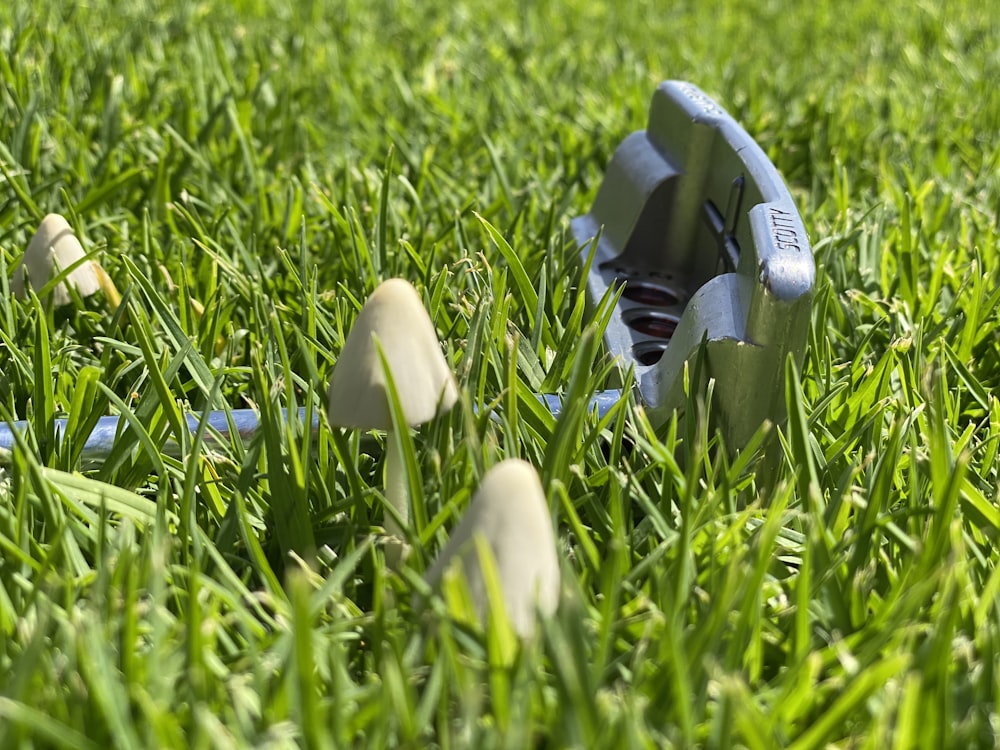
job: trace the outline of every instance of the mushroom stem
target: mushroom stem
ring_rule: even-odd
[[[384,481],[386,502],[398,513],[399,520],[391,513],[387,511],[385,515],[384,527],[388,537],[385,550],[387,564],[394,569],[398,569],[404,559],[407,548],[405,541],[405,527],[409,521],[409,504],[406,468],[399,441],[393,431],[389,429],[386,440],[386,454],[384,464]]]
[[[104,269],[95,261],[91,261],[98,280],[99,285],[104,294],[112,313],[116,312],[121,302],[121,295],[113,281]]]

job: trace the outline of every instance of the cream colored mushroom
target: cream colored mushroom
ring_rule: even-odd
[[[405,525],[409,518],[409,504],[404,463],[394,435],[388,397],[386,374],[375,341],[384,353],[407,425],[417,426],[431,420],[437,413],[449,410],[457,400],[458,392],[454,377],[443,355],[433,324],[414,286],[402,279],[391,279],[380,284],[368,298],[348,336],[332,374],[329,390],[329,422],[336,426],[387,431],[385,462],[385,497]],[[402,537],[402,527],[389,515],[384,522],[388,535]],[[403,551],[402,546],[386,547],[390,564],[397,565]]]
[[[531,465],[519,459],[508,459],[493,467],[484,477],[465,514],[424,579],[433,587],[438,586],[446,570],[458,559],[473,601],[481,618],[487,610],[488,600],[475,538],[482,537],[493,556],[508,617],[515,631],[522,637],[531,637],[535,627],[536,609],[544,616],[552,615],[559,604],[560,572],[552,525],[547,502],[537,473]]]
[[[19,299],[26,299],[26,282],[38,293],[50,280],[66,270],[72,268],[52,290],[52,302],[58,308],[71,302],[70,288],[75,289],[80,297],[88,297],[102,288],[101,270],[96,263],[85,260],[86,255],[82,246],[66,219],[57,214],[48,214],[43,220],[31,240],[21,260],[15,268],[11,283],[11,289]]]

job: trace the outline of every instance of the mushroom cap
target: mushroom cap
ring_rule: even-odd
[[[389,367],[406,421],[412,427],[433,419],[439,409],[446,412],[458,399],[457,385],[443,354],[432,322],[415,288],[404,279],[391,279],[380,284],[368,298],[348,336],[333,371],[329,391],[329,419],[332,424],[352,428],[390,430],[392,426],[385,375],[375,339],[379,342]]]
[[[460,560],[470,593],[480,615],[485,612],[488,601],[476,545],[472,541],[478,534],[483,537],[493,555],[509,619],[515,631],[524,638],[534,633],[536,608],[544,615],[551,615],[557,608],[560,588],[560,572],[555,539],[547,502],[537,472],[529,463],[519,459],[507,459],[493,467],[484,477],[465,514],[425,577],[430,586],[436,586],[456,557]]]
[[[43,219],[13,273],[11,288],[18,299],[26,299],[25,277],[36,292],[42,289],[54,276],[85,258],[84,249],[65,218],[57,214],[49,214]],[[70,303],[69,287],[75,288],[81,297],[90,296],[100,289],[100,283],[93,262],[81,262],[52,290],[52,299],[55,306],[60,307]]]

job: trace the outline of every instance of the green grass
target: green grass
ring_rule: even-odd
[[[0,747],[476,746],[840,748],[993,747],[1000,727],[1000,596],[998,478],[1000,446],[1000,139],[1000,23],[988,3],[702,3],[531,3],[270,2],[61,3],[42,0],[0,7],[0,417],[30,421],[24,444],[0,460]],[[654,431],[627,402],[601,422],[573,407],[556,423],[530,395],[545,390],[582,398],[615,378],[581,301],[579,264],[567,221],[588,209],[615,145],[644,123],[652,89],[664,78],[690,79],[716,98],[761,144],[791,185],[817,252],[818,284],[807,358],[788,378],[789,420],[774,440],[780,459],[768,464],[753,446],[733,459],[701,419]],[[324,427],[315,439],[279,417],[281,407],[323,412],[328,375],[364,296],[388,276],[405,276],[419,287],[462,385],[464,405],[405,441],[414,504],[414,554],[400,576],[387,571],[379,542],[383,505],[379,438]],[[488,467],[515,455],[539,467],[558,526],[565,585],[561,610],[536,640],[515,651],[496,628],[471,628],[437,601],[425,615],[410,607],[411,594]],[[8,294],[9,273],[43,214],[63,212],[124,293],[117,314],[98,303],[61,315]],[[182,426],[190,411],[258,407],[266,428],[249,446],[212,443]],[[132,426],[102,468],[79,475],[81,440],[95,416],[120,412]],[[53,418],[70,417],[69,439],[54,441]]]

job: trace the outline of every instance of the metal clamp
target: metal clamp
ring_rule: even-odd
[[[780,175],[756,142],[716,103],[692,83],[671,81],[660,84],[653,96],[647,129],[629,135],[615,151],[590,213],[572,220],[572,230],[587,262],[594,236],[599,238],[587,283],[589,298],[596,303],[612,287],[623,286],[618,308],[606,330],[605,343],[611,352],[634,370],[636,387],[654,425],[685,404],[683,377],[685,362],[694,360],[705,342],[703,376],[715,380],[713,412],[729,446],[742,446],[765,419],[780,421],[784,415],[783,363],[790,353],[801,363],[808,330],[815,269],[811,248],[798,211]]]

